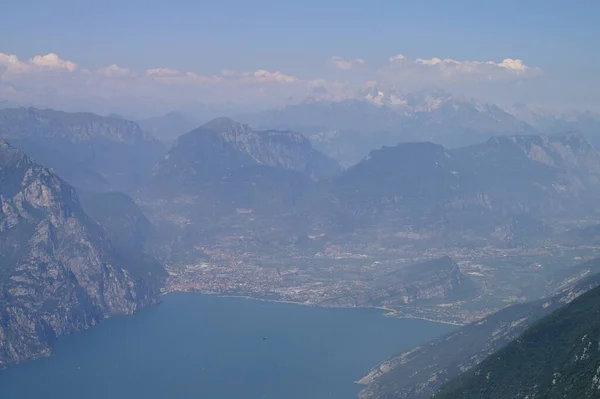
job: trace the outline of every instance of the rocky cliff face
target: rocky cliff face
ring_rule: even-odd
[[[90,327],[105,317],[117,314],[130,314],[142,307],[156,301],[161,277],[144,270],[132,269],[127,256],[117,253],[103,228],[88,217],[82,210],[75,190],[50,170],[36,164],[22,152],[0,140],[0,368],[49,353],[53,340],[58,336]]]
[[[470,279],[461,272],[456,263],[448,257],[443,257],[438,259],[427,261],[393,273],[382,279],[378,284],[383,289],[394,294],[394,301],[387,300],[389,306],[395,302],[400,304],[418,301],[437,300],[449,301],[465,299],[470,299],[476,295],[476,286]]]
[[[322,302],[325,305],[348,306],[383,306],[392,308],[414,303],[446,303],[459,300],[466,300],[474,297],[477,293],[476,284],[461,272],[456,263],[448,257],[431,260],[405,267],[391,273],[379,277],[370,282],[363,285],[362,290],[357,289],[350,295],[337,297],[334,299]]]
[[[297,133],[282,131],[256,131],[247,125],[241,124],[226,118],[218,118],[180,137],[175,145],[155,169],[153,186],[156,190],[168,188],[177,192],[196,193],[201,186],[217,182],[230,174],[250,167],[265,166],[300,172],[314,179],[319,179],[331,176],[341,170],[339,165],[334,161],[314,149],[305,137]]]

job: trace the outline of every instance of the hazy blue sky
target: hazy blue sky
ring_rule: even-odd
[[[364,0],[246,1],[239,0],[199,1],[186,0],[148,1],[3,0],[1,4],[0,45],[0,78],[4,87],[0,98],[25,98],[36,90],[48,95],[99,97],[140,95],[148,98],[165,89],[149,88],[150,82],[141,82],[141,76],[152,76],[154,84],[168,73],[172,79],[175,71],[193,73],[197,91],[168,88],[164,93],[208,101],[219,93],[215,101],[249,102],[256,96],[276,102],[289,97],[303,96],[320,84],[336,94],[370,80],[412,90],[421,86],[437,86],[490,100],[551,102],[596,107],[600,102],[600,79],[597,72],[600,61],[600,1],[491,1]],[[112,81],[119,74],[119,83],[71,77],[67,89],[63,88],[65,76],[49,75],[50,69],[68,70],[72,74],[96,74],[99,69],[113,64]],[[32,63],[35,55],[56,54],[55,58]],[[522,61],[523,68],[508,68],[505,59]],[[258,80],[265,88],[247,77],[259,70],[264,70]],[[399,54],[406,58],[394,64],[388,59]],[[75,65],[69,70],[62,61],[70,61]],[[125,75],[135,82],[127,86]],[[98,86],[103,88],[97,93],[91,89]],[[499,65],[495,70],[488,60]]]

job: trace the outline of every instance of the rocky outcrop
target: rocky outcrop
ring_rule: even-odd
[[[448,257],[443,257],[401,268],[393,272],[379,277],[370,282],[363,285],[361,289],[354,289],[352,294],[324,301],[320,304],[324,305],[347,306],[382,306],[390,308],[400,308],[404,305],[417,303],[422,304],[447,303],[455,301],[472,299],[477,293],[476,286],[472,280],[461,272],[457,264]]]
[[[82,210],[75,190],[50,170],[35,163],[22,152],[0,140],[0,368],[49,353],[53,341],[58,336],[87,328],[99,322],[102,318],[117,314],[130,314],[144,306],[156,302],[162,276],[127,262],[128,257],[115,251],[111,241],[103,228],[88,217]]]
[[[396,303],[403,304],[419,301],[436,300],[453,301],[473,298],[477,292],[475,284],[461,272],[457,264],[447,256],[434,260],[423,262],[387,275],[378,282],[379,288],[394,294],[394,299],[386,301],[388,305]]]
[[[341,170],[337,163],[314,149],[306,138],[300,134],[287,131],[255,131],[250,126],[238,123],[228,118],[218,118],[180,137],[175,145],[161,162],[156,166],[151,186],[155,193],[168,191],[179,193],[197,193],[202,186],[218,182],[231,174],[249,167],[271,167],[299,172],[315,179],[322,179],[333,175]]]

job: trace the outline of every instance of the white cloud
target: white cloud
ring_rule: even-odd
[[[28,66],[25,62],[20,61],[16,55],[0,53],[0,76],[2,76],[2,72],[7,73],[22,73],[26,71]]]
[[[425,59],[417,58],[415,61],[416,64],[418,64],[430,66],[434,66],[442,64],[453,64],[455,65],[459,63],[451,59],[442,60],[442,59],[435,57],[430,59]]]
[[[175,69],[167,68],[154,68],[152,69],[147,69],[145,72],[146,76],[155,77],[168,77],[181,76],[184,74],[180,71]]]
[[[293,100],[299,101],[309,96],[316,99],[344,99],[356,97],[358,89],[368,81],[367,86],[392,85],[404,90],[435,86],[452,91],[457,87],[480,87],[491,82],[515,81],[538,74],[539,69],[525,64],[522,60],[506,58],[499,62],[460,60],[439,57],[410,59],[401,54],[390,57],[384,66],[368,68],[363,58],[347,59],[332,57],[331,63],[336,69],[323,72],[330,74],[326,80],[319,77],[300,77],[277,70],[263,68],[253,71],[237,71],[224,68],[215,75],[164,67],[158,67],[137,71],[114,64],[98,68],[79,67],[75,62],[63,60],[55,53],[35,56],[28,60],[20,60],[16,55],[0,53],[0,95],[8,100],[23,102],[39,103],[42,98],[46,106],[62,103],[53,100],[70,101],[79,106],[87,101],[95,103],[102,102],[112,105],[122,103],[132,107],[143,107],[151,103],[173,109],[179,105],[194,101],[209,103],[230,102],[242,104],[274,106]],[[345,81],[336,81],[338,76],[344,76]]]
[[[107,77],[116,77],[131,76],[135,74],[131,70],[127,68],[121,67],[115,64],[112,64],[102,68],[99,68],[96,72],[101,75]],[[88,70],[83,70],[86,71]]]
[[[365,60],[361,58],[349,59],[348,60],[341,57],[335,56],[330,59],[332,65],[337,68],[343,70],[350,70],[358,66],[363,65],[365,64]]]
[[[518,60],[507,58],[498,63],[493,61],[458,61],[450,58],[442,59],[435,57],[430,59],[425,59],[417,58],[414,62],[414,64],[431,67],[436,67],[441,71],[445,72],[446,76],[457,74],[484,74],[490,77],[495,73],[497,78],[502,78],[499,73],[507,72],[516,75],[522,74],[533,69],[524,64],[522,60]]]
[[[15,75],[37,73],[41,73],[45,71],[57,70],[60,71],[74,72],[78,69],[78,65],[71,61],[64,60],[54,53],[49,53],[45,55],[37,55],[25,62],[20,60],[16,55],[12,54],[0,53],[0,78],[5,78],[10,75]]]
[[[285,74],[279,71],[271,72],[265,69],[261,69],[254,72],[253,77],[257,79],[258,81],[267,82],[292,83],[298,81],[298,78],[294,76]]]
[[[57,54],[53,53],[49,53],[45,55],[37,55],[33,57],[30,61],[30,63],[36,66],[44,68],[55,69],[64,69],[70,72],[75,71],[78,67],[78,65],[70,61],[62,60]]]
[[[505,58],[501,63],[497,64],[500,67],[512,70],[512,71],[521,72],[525,72],[529,70],[530,68],[524,64],[522,60],[518,59]]]
[[[389,60],[390,62],[401,61],[405,60],[407,58],[402,54],[398,54],[394,56],[389,58]]]
[[[540,69],[526,65],[521,59],[506,58],[500,62],[472,60],[457,60],[450,58],[441,58],[437,57],[427,58],[418,58],[411,60],[400,54],[389,59],[389,63],[379,70],[380,75],[389,83],[397,84],[414,85],[475,84],[482,82],[498,82],[522,79],[539,74]]]
[[[220,82],[223,77],[212,75],[203,75],[192,72],[184,72],[176,69],[166,68],[154,68],[145,70],[145,76],[157,82],[179,84],[207,84]]]

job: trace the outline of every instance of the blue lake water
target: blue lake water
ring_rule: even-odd
[[[57,343],[51,356],[26,363],[0,372],[0,399],[166,399],[187,398],[210,399],[353,399],[361,388],[353,382],[368,372],[370,368],[391,355],[451,331],[452,326],[419,320],[391,318],[374,309],[327,309],[233,298],[226,298],[189,293],[172,293],[163,297],[163,304],[146,309],[134,316],[110,319],[87,331],[62,338]]]

